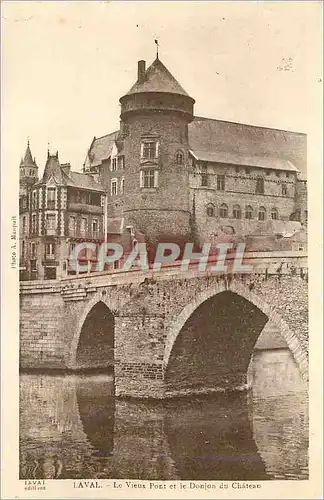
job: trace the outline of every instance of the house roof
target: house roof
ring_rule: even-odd
[[[36,183],[39,185],[47,182],[52,177],[57,184],[83,189],[91,190],[93,191],[104,192],[104,187],[99,183],[94,180],[91,175],[78,172],[64,170],[62,166],[59,161],[58,154],[57,152],[55,155],[48,155],[45,167],[43,176],[40,182]]]
[[[191,154],[198,160],[209,162],[255,167],[277,170],[291,171],[298,172],[297,168],[289,161],[278,157],[262,156],[257,156],[241,155],[237,153],[219,152],[213,152],[211,153],[203,151],[190,150]]]
[[[48,155],[42,179],[41,178],[41,183],[47,182],[52,176],[57,184],[64,184],[63,176],[63,172],[60,165],[58,155],[58,153],[54,154],[56,155],[52,155],[48,154]]]
[[[85,162],[85,167],[89,166],[90,167],[97,166],[101,164],[102,160],[107,159],[110,157],[114,144],[118,136],[119,131],[115,131],[115,132],[108,134],[98,138],[94,138],[88,152]]]
[[[157,57],[153,63],[149,66],[145,72],[145,77],[143,82],[136,81],[127,94],[128,95],[136,93],[151,92],[171,93],[183,95],[189,97],[189,96],[179,83],[161,61]]]
[[[70,171],[69,175],[63,172],[64,184],[71,187],[75,187],[80,189],[84,189],[102,192],[104,192],[104,187],[92,178],[91,175],[77,172]]]
[[[304,178],[306,174],[306,135],[294,132],[232,122],[200,117],[195,117],[188,127],[188,134],[189,146],[194,155],[204,161],[227,163],[232,163],[240,165],[246,165],[289,171],[301,171]],[[118,131],[93,140],[89,151],[92,157],[87,156],[86,163],[89,167],[99,165],[103,159],[109,158],[115,141],[118,135]]]
[[[189,145],[192,151],[200,152],[201,157],[204,153],[206,159],[208,154],[215,155],[227,155],[241,164],[241,160],[247,161],[259,164],[261,160],[264,162],[269,162],[269,168],[273,168],[286,170],[295,169],[293,167],[306,174],[306,135],[294,132],[263,127],[244,124],[200,117],[195,117],[188,127]],[[219,161],[216,156],[215,160],[210,159],[205,161]]]

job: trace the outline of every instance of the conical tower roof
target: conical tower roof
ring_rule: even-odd
[[[21,161],[21,166],[28,167],[30,166],[33,167],[35,166],[35,162],[33,159],[30,147],[29,139],[28,141],[25,154],[22,163]]]
[[[126,95],[129,95],[139,93],[153,92],[170,93],[174,94],[183,95],[189,97],[187,93],[161,61],[160,61],[158,57],[155,60],[148,68],[145,72],[143,79],[140,82],[139,80],[134,84]]]

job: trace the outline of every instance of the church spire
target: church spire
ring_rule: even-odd
[[[21,165],[29,167],[29,166],[31,167],[35,166],[35,163],[33,159],[30,147],[30,141],[28,136],[26,151],[25,152],[25,153],[22,164]]]

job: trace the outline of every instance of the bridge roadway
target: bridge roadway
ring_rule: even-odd
[[[247,383],[247,375],[250,358],[259,336],[267,330],[271,349],[271,332],[276,332],[291,351],[304,379],[308,379],[308,300],[307,255],[303,252],[260,252],[245,254],[244,263],[253,265],[253,272],[237,274],[214,273],[210,271],[199,271],[197,263],[190,264],[188,271],[182,272],[179,265],[168,266],[159,272],[137,270],[97,273],[66,278],[59,280],[22,282],[20,286],[20,369],[61,370],[74,370],[110,367],[114,369],[116,395],[163,398],[176,392],[185,391],[194,385],[202,391],[204,376],[209,389],[220,390],[244,387]],[[178,381],[172,385],[174,375]]]

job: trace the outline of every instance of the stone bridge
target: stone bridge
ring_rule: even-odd
[[[224,274],[199,271],[195,263],[184,273],[177,266],[169,267],[155,273],[136,271],[82,275],[57,281],[42,281],[22,282],[20,289],[20,369],[59,370],[77,370],[109,367],[114,370],[115,395],[147,397],[162,397],[191,390],[222,390],[245,387],[248,382],[248,368],[253,350],[263,343],[263,348],[289,347],[304,379],[308,378],[307,348],[308,344],[308,299],[307,256],[302,252],[287,252],[267,253],[249,253],[245,260],[253,266],[253,274]]]

